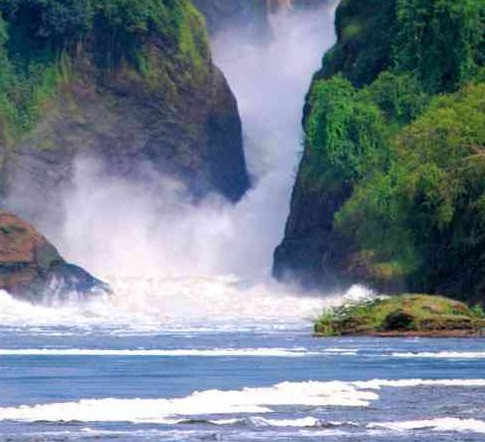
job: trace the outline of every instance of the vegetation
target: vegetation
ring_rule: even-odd
[[[485,328],[484,311],[478,306],[471,308],[460,302],[439,296],[419,295],[403,295],[398,297],[382,298],[362,303],[349,305],[327,311],[315,321],[315,332],[320,335],[329,336],[379,334],[385,335],[408,334],[453,335],[474,335],[482,332]]]
[[[335,182],[356,181],[363,177],[368,170],[385,161],[385,130],[384,119],[379,110],[366,95],[359,94],[349,81],[339,75],[328,81],[317,82],[313,89],[311,104],[313,111],[307,119],[306,130],[308,142],[309,167],[306,173],[307,178],[313,181],[317,180],[321,188],[326,187]]]
[[[336,26],[339,43],[326,54],[321,71],[317,74],[317,78],[329,78],[337,73],[341,73],[355,85],[359,87],[373,81],[379,73],[388,68],[392,62],[391,58],[392,50],[397,31],[397,21],[395,5],[395,1],[383,0],[342,0],[336,12]]]
[[[329,78],[338,73],[342,74],[358,87],[369,84],[382,72],[389,69],[395,69],[401,72],[414,72],[427,89],[436,92],[455,89],[470,79],[479,64],[483,64],[485,55],[484,46],[485,0],[462,0],[458,2],[453,0],[343,0],[337,9],[336,22],[338,44],[326,54],[321,71],[317,74],[317,78]]]
[[[386,7],[381,0],[345,0],[338,9],[337,19],[339,42],[325,58],[323,69],[314,81],[309,100],[309,109],[305,121],[306,147],[299,184],[305,189],[330,195],[343,186],[351,189],[349,198],[342,202],[335,212],[334,228],[351,243],[349,253],[366,261],[370,280],[378,285],[385,280],[404,279],[412,291],[441,292],[470,299],[485,299],[480,295],[485,279],[485,100],[485,0],[386,0]],[[387,35],[389,44],[379,39],[367,38],[375,30],[378,35]]]
[[[397,0],[398,32],[394,58],[397,69],[415,72],[427,89],[438,92],[455,90],[470,79],[483,56],[480,51],[484,36],[484,23],[485,2],[481,0],[462,0],[458,1],[446,0]]]
[[[204,22],[189,0],[0,0],[0,60],[2,68],[0,72],[0,140],[7,141],[30,129],[41,113],[44,106],[55,97],[57,89],[63,81],[68,81],[73,65],[92,66],[89,75],[104,80],[121,71],[130,70],[156,87],[163,83],[171,90],[204,80],[208,69],[209,52]]]

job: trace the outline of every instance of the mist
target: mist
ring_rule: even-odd
[[[73,188],[64,197],[65,222],[60,230],[49,229],[66,258],[83,266],[97,275],[174,277],[189,276],[213,277],[231,274],[245,280],[258,281],[270,279],[273,249],[282,238],[302,143],[301,118],[305,95],[313,73],[319,66],[322,54],[334,43],[333,17],[337,1],[331,1],[317,11],[283,11],[271,16],[272,36],[258,41],[236,26],[215,36],[212,43],[215,61],[225,74],[237,98],[243,124],[245,151],[253,187],[236,206],[214,194],[194,204],[181,183],[151,173],[152,178],[140,184],[108,177],[94,158],[78,158]]]

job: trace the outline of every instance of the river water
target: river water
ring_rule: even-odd
[[[121,299],[100,300],[90,303],[48,307],[30,307],[0,293],[1,328],[0,335],[0,441],[261,441],[361,441],[482,441],[485,437],[485,340],[424,339],[312,338],[310,319],[321,307],[322,300],[264,293],[253,288],[243,303],[232,297],[233,305],[209,305],[224,295],[213,292],[205,309],[183,313],[187,299],[198,293],[201,297],[214,288],[214,282],[194,281],[194,294],[187,285],[177,308],[173,298],[166,313],[136,310],[136,306]],[[355,289],[348,296],[366,296],[362,290]],[[223,311],[228,314],[215,321],[213,314]],[[165,281],[157,292],[170,290]],[[155,281],[145,281],[142,285],[157,286]],[[234,287],[239,297],[246,289]],[[286,312],[288,308],[293,312],[293,319]]]
[[[214,198],[195,207],[170,203],[170,217],[149,212],[153,205],[143,189],[132,189],[128,184],[103,186],[92,179],[80,179],[79,190],[66,201],[67,221],[64,232],[52,236],[65,255],[108,280],[115,294],[103,298],[59,304],[55,299],[46,298],[44,305],[31,306],[0,292],[0,441],[332,441],[479,441],[485,439],[485,340],[456,340],[339,338],[319,339],[312,337],[312,319],[326,307],[374,296],[359,286],[344,294],[302,294],[296,288],[280,285],[270,280],[271,254],[282,235],[301,144],[301,109],[311,76],[320,64],[321,55],[334,42],[333,19],[336,1],[330,1],[317,12],[303,13],[284,11],[272,17],[273,36],[262,42],[240,29],[231,29],[214,38],[215,61],[221,66],[237,96],[243,121],[246,153],[254,186],[236,207]],[[130,213],[121,207],[129,199]]]

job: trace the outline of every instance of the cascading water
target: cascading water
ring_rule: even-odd
[[[319,10],[292,10],[284,7],[270,17],[271,33],[260,39],[250,36],[240,28],[232,27],[214,37],[213,46],[215,60],[225,73],[238,100],[243,124],[246,154],[254,186],[237,205],[232,205],[215,195],[194,206],[186,199],[181,184],[157,176],[152,182],[141,185],[105,177],[97,165],[89,160],[78,161],[75,190],[65,196],[67,220],[61,232],[53,231],[50,235],[69,259],[106,278],[114,288],[115,296],[79,306],[61,306],[47,314],[45,308],[39,311],[40,322],[63,323],[62,316],[72,323],[82,322],[149,328],[214,323],[233,324],[251,323],[286,324],[303,323],[322,309],[323,300],[316,297],[304,297],[270,279],[272,252],[282,236],[302,139],[301,116],[304,99],[313,72],[318,68],[322,55],[334,42],[333,18],[337,1],[332,0],[322,4]],[[18,307],[18,312],[30,312],[25,324],[35,322],[35,309]],[[352,296],[366,295],[363,290],[355,289]],[[15,305],[16,301],[6,297],[5,304]],[[7,324],[13,317],[4,309]]]

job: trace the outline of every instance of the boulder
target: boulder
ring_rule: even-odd
[[[8,292],[14,296],[31,301],[38,302],[48,298],[60,300],[67,299],[73,296],[87,296],[110,292],[109,286],[97,279],[81,268],[65,261],[54,246],[30,224],[16,216],[0,210],[0,289]]]

